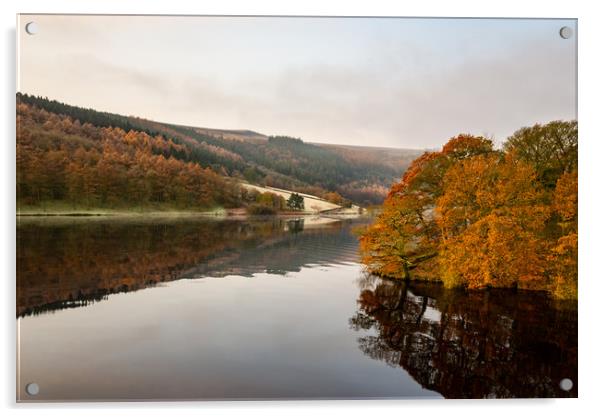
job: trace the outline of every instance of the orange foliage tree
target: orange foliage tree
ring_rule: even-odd
[[[500,151],[494,150],[491,140],[469,135],[460,135],[449,140],[439,152],[427,152],[413,162],[399,183],[393,185],[375,222],[363,231],[360,238],[360,249],[363,262],[371,273],[396,278],[438,280],[449,286],[461,286],[466,288],[509,287],[550,291],[556,297],[577,298],[577,122],[557,122],[520,129],[508,141]]]
[[[530,165],[517,160],[511,155],[494,155],[480,156],[461,161],[447,171],[443,184],[443,194],[437,202],[437,221],[442,234],[440,263],[443,282],[450,286],[464,285],[471,289],[484,286],[503,287],[525,287],[541,286],[544,279],[544,265],[545,242],[541,237],[550,210],[543,202],[543,194],[539,189],[535,180],[536,173]]]
[[[560,218],[559,225],[563,233],[553,245],[549,258],[552,278],[552,291],[557,298],[577,298],[577,278],[578,244],[577,225],[578,179],[578,174],[576,170],[563,174],[558,180],[554,196],[553,208]]]
[[[448,142],[441,152],[426,152],[412,163],[399,183],[392,187],[384,203],[382,212],[375,223],[364,232],[360,239],[360,248],[363,261],[371,272],[380,275],[408,279],[412,270],[414,276],[424,279],[432,279],[437,268],[436,259],[440,234],[434,215],[436,201],[441,196],[443,178],[447,170],[456,162],[469,157],[493,152],[492,142],[484,138],[467,135],[459,135]]]

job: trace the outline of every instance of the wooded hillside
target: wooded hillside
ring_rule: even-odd
[[[38,151],[48,151],[47,137],[52,132],[54,150],[64,150],[70,158],[69,150],[73,148],[73,135],[86,139],[83,147],[87,152],[105,142],[105,134],[116,135],[146,135],[144,140],[165,143],[147,148],[149,155],[162,156],[167,160],[171,158],[185,164],[192,163],[224,178],[243,179],[253,183],[308,193],[323,197],[329,192],[336,192],[358,204],[377,204],[382,202],[390,185],[401,175],[413,157],[418,155],[420,151],[404,150],[388,150],[387,163],[382,163],[371,148],[322,145],[304,142],[300,139],[280,136],[268,137],[252,131],[233,131],[181,126],[82,108],[39,97],[17,94],[17,116],[22,118],[18,131],[18,142]],[[35,200],[28,193],[25,197],[32,201],[40,201],[50,195],[41,195]],[[63,198],[65,193],[51,194],[52,198]],[[212,198],[219,204],[226,204],[223,198]],[[116,147],[116,140],[108,139]],[[60,142],[63,138],[66,142],[64,147]]]

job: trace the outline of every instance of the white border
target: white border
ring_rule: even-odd
[[[602,139],[600,119],[601,113],[600,99],[602,95],[599,78],[602,71],[600,56],[602,17],[596,10],[596,2],[546,1],[507,0],[494,2],[469,0],[404,2],[369,0],[326,1],[322,0],[285,1],[271,0],[231,0],[194,2],[183,0],[89,0],[85,1],[55,0],[25,0],[9,2],[0,1],[3,40],[2,67],[2,131],[0,172],[2,188],[2,245],[0,249],[3,287],[2,353],[1,404],[9,414],[27,415],[42,413],[49,416],[82,415],[105,415],[111,411],[127,411],[133,415],[156,416],[171,413],[190,415],[205,413],[224,415],[243,414],[249,416],[325,414],[342,412],[346,415],[389,414],[395,413],[429,415],[434,412],[448,416],[484,415],[506,417],[510,414],[527,412],[549,416],[592,414],[600,410],[600,352],[601,344],[599,313],[596,308],[600,298],[602,277],[597,259],[602,231],[600,219]],[[438,401],[327,401],[260,402],[126,403],[62,404],[29,405],[15,404],[15,243],[15,211],[14,207],[15,177],[14,141],[15,135],[15,21],[18,12],[25,13],[198,14],[271,15],[421,16],[478,17],[553,17],[579,19],[579,66],[580,190],[579,213],[580,219],[579,398],[574,400]]]

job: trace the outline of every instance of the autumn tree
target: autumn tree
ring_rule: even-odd
[[[559,298],[577,298],[577,271],[578,251],[577,218],[578,212],[577,208],[578,186],[578,175],[576,170],[564,173],[558,180],[554,196],[553,208],[560,218],[559,226],[562,230],[562,234],[552,246],[549,258],[552,280],[552,292]]]
[[[502,156],[494,154],[478,156],[460,161],[448,170],[443,180],[443,195],[437,200],[436,219],[441,232],[440,259],[441,272],[444,283],[449,286],[463,285],[469,288],[477,288],[486,286],[501,287],[541,288],[545,283],[545,243],[541,236],[549,211],[543,200],[543,195],[536,181],[536,173],[529,164],[515,160],[511,154]]]
[[[500,151],[494,150],[490,140],[463,134],[448,141],[439,152],[427,152],[412,163],[399,183],[393,185],[375,222],[362,233],[360,240],[362,259],[369,272],[396,278],[441,280],[448,286],[461,286],[469,288],[496,287],[514,287],[549,291],[559,298],[577,298],[577,161],[576,122],[553,122],[546,125],[522,129],[513,135]]]
[[[445,173],[456,162],[474,156],[493,152],[492,142],[485,138],[468,135],[460,135],[449,140],[440,152],[426,152],[412,163],[399,183],[393,185],[383,205],[383,211],[374,224],[366,230],[360,239],[360,248],[363,261],[371,272],[382,275],[409,279],[411,270],[414,277],[433,280],[437,272],[437,257],[439,248],[440,234],[434,215],[436,203],[442,192],[442,183]]]
[[[343,206],[346,202],[344,198],[337,192],[329,192],[324,195],[324,199],[334,204],[340,205]]]
[[[271,192],[266,192],[262,193],[256,193],[255,202],[247,207],[247,211],[249,214],[264,215],[276,214],[278,212],[285,209],[287,205],[286,201],[283,197]]]

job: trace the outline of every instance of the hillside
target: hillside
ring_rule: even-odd
[[[380,147],[357,146],[351,145],[329,144],[321,144],[315,143],[313,144],[328,149],[330,149],[344,157],[347,160],[359,163],[378,165],[383,165],[397,171],[400,167],[406,167],[410,165],[413,160],[422,154],[424,150],[407,149]]]
[[[164,141],[163,145],[150,149],[149,154],[175,160],[185,164],[198,164],[200,168],[210,170],[224,180],[243,179],[254,184],[304,192],[324,198],[327,194],[335,192],[359,205],[381,203],[390,185],[400,178],[408,165],[422,151],[308,143],[296,138],[282,136],[270,137],[248,130],[228,130],[176,125],[152,121],[132,116],[126,116],[77,107],[44,98],[18,94],[17,101],[20,105],[64,119],[77,126],[88,126],[92,129],[120,129],[126,134],[130,131],[150,136],[154,140]],[[33,118],[30,124],[33,130],[39,129],[41,135],[47,135],[40,121]],[[99,144],[100,137],[85,139],[93,141],[84,145],[86,151]],[[55,137],[63,135],[67,138],[71,133],[54,125]],[[56,143],[58,149],[63,145]],[[104,134],[99,131],[96,136]]]
[[[308,194],[300,194],[304,199],[304,210],[307,212],[317,213],[327,211],[335,210],[341,208],[341,206]],[[292,193],[289,191],[271,187],[262,187],[255,185],[245,183],[241,183],[242,186],[248,190],[253,190],[260,193],[265,193],[267,192],[275,194],[282,197],[286,200],[288,200]]]

